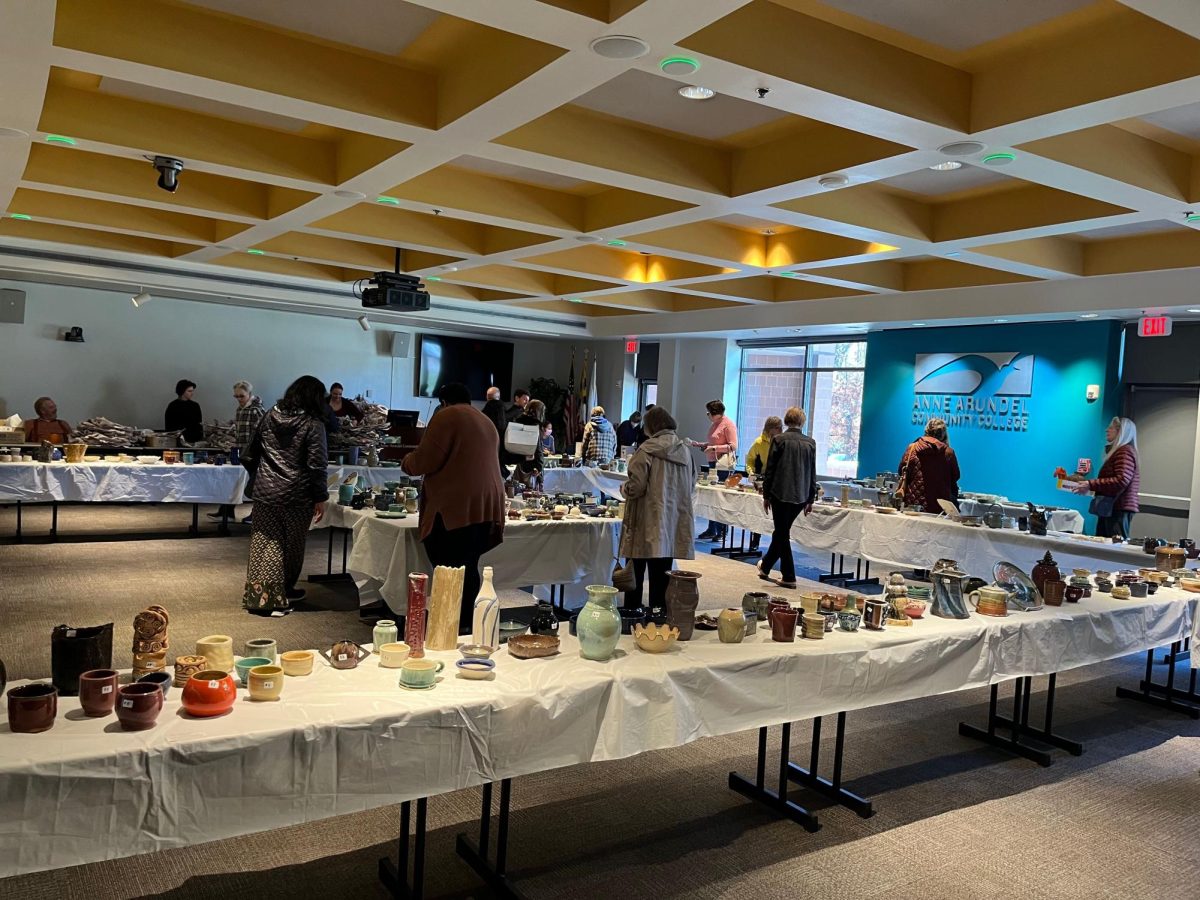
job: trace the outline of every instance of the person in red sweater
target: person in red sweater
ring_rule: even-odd
[[[1135,424],[1130,419],[1114,417],[1106,429],[1106,449],[1103,461],[1096,478],[1089,479],[1079,474],[1068,475],[1063,485],[1078,493],[1092,492],[1094,496],[1088,511],[1097,516],[1097,536],[1129,538],[1132,517],[1139,509],[1138,495],[1140,484]]]
[[[939,499],[957,503],[960,472],[955,453],[948,444],[947,424],[940,418],[931,418],[926,425],[925,434],[906,448],[898,469],[902,479],[902,495],[905,506],[915,506],[927,512],[942,513]]]

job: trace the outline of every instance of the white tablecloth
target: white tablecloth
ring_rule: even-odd
[[[240,465],[193,465],[154,463],[55,463],[0,463],[0,502],[48,503],[53,501],[90,502],[240,503],[248,480],[246,470]]]
[[[620,488],[627,480],[628,476],[591,467],[565,468],[544,469],[543,474],[543,486],[546,493],[582,493],[590,491],[598,497],[602,494],[615,499],[621,499]]]
[[[526,662],[499,651],[494,681],[463,681],[451,673],[455,652],[428,653],[450,665],[433,691],[410,692],[397,688],[397,674],[369,659],[352,671],[333,670],[320,661],[310,677],[287,678],[280,703],[254,703],[241,691],[232,713],[218,719],[193,719],[180,712],[179,691],[173,688],[155,729],[124,733],[113,719],[81,717],[76,698],[62,698],[55,728],[40,735],[13,734],[0,725],[0,876],[166,849],[311,821],[579,763],[616,759],[717,735],[987,685],[1011,677],[1056,672],[1168,644],[1189,632],[1196,597],[1166,590],[1141,602],[1105,598],[998,619],[976,616],[966,620],[924,619],[907,628],[827,634],[822,641],[771,642],[765,629],[740,644],[720,644],[710,631],[662,656],[641,653],[630,636],[621,637],[618,657],[606,662],[585,661],[564,628],[560,655]]]
[[[494,568],[494,583],[497,588],[552,585],[579,585],[577,600],[587,584],[610,584],[620,522],[614,519],[586,518],[574,519],[506,522],[503,543],[483,556],[480,564]],[[420,571],[432,574],[433,569],[418,536],[418,519],[415,514],[403,519],[377,519],[373,513],[329,504],[327,525],[352,528],[353,542],[346,565],[359,584],[360,594],[378,593],[395,612],[402,614],[407,610],[407,574]]]

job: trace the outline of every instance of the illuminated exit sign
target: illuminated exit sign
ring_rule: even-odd
[[[634,339],[625,340],[625,354],[636,354],[639,350],[639,341]]]
[[[1168,316],[1147,316],[1139,319],[1138,333],[1139,337],[1152,337],[1167,336],[1172,333],[1172,319]]]

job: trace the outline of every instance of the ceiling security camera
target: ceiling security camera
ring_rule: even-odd
[[[184,169],[184,164],[181,160],[164,156],[155,156],[152,162],[159,175],[157,182],[158,187],[174,194],[178,186],[179,173]]]
[[[765,99],[768,94],[770,89],[763,87],[755,89],[759,99]]]

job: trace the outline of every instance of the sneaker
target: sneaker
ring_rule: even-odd
[[[248,515],[242,520],[242,524],[252,525],[252,515]]]
[[[290,601],[298,601],[303,599],[306,595],[306,591],[302,589],[289,589],[285,591],[286,598]]]

